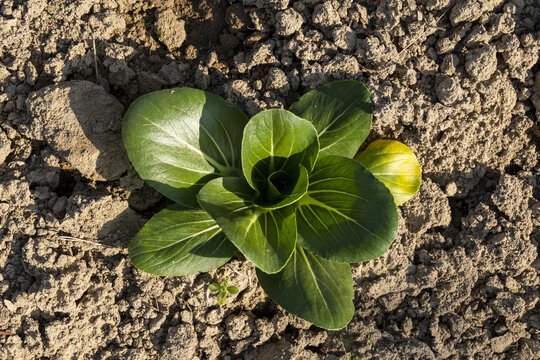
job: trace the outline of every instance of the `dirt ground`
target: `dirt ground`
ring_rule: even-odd
[[[0,0],[0,329],[14,335],[0,335],[0,359],[362,359],[535,359],[540,355],[540,260],[537,253],[540,240],[540,63],[540,2],[536,0],[290,0]],[[229,264],[213,272],[181,278],[160,278],[143,273],[130,266],[126,246],[145,221],[169,202],[142,182],[126,159],[119,133],[123,111],[139,95],[165,87],[192,86],[219,94],[251,115],[264,108],[288,107],[305,91],[336,79],[362,80],[371,91],[374,104],[373,131],[368,139],[389,138],[403,141],[417,153],[424,175],[419,194],[400,208],[400,233],[388,253],[377,260],[353,266],[356,312],[351,324],[339,331],[324,331],[284,312],[264,295],[254,276],[254,268],[238,254]],[[206,292],[209,284],[226,277],[241,290],[222,307]]]

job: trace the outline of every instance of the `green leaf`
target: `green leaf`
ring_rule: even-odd
[[[190,275],[199,272],[206,272],[217,268],[227,262],[237,250],[225,236],[217,224],[206,212],[199,210],[185,210],[178,205],[173,205],[161,211],[148,221],[136,236],[129,247],[129,254],[132,264],[139,269],[152,274],[166,276],[177,276]]]
[[[372,121],[372,105],[369,90],[361,83],[357,81],[346,80],[333,82],[312,90],[305,94],[289,110],[304,119],[310,120],[318,131],[321,155],[339,155],[352,158],[369,133]]]
[[[215,283],[209,285],[209,290],[212,292],[218,292],[220,289],[221,288],[219,284]]]
[[[244,179],[232,177],[213,179],[203,187],[198,195],[199,203],[216,221],[230,240],[255,266],[268,273],[275,273],[283,268],[293,252],[297,235],[294,209],[291,206],[273,210],[263,209],[256,206],[252,202],[255,192]]]
[[[247,122],[247,117],[239,110],[226,104],[222,98],[200,90],[185,88],[157,91],[141,96],[132,103],[124,117],[122,133],[125,146],[130,160],[138,173],[147,183],[172,200],[191,207],[197,207],[196,195],[201,187],[208,181],[218,176],[222,176],[241,171],[241,142],[243,130]]]
[[[269,297],[289,312],[306,320],[324,329],[333,330],[342,328],[350,322],[354,313],[353,301],[354,296],[352,276],[349,264],[330,261],[313,254],[297,246],[296,250],[285,268],[277,274],[266,274],[257,269],[258,280],[262,287]]]
[[[401,205],[412,198],[419,188],[421,183],[421,170],[420,165],[414,153],[409,147],[402,143],[394,140],[376,140],[369,145],[366,149],[354,158],[367,168],[376,177],[386,185],[394,197],[397,206]]]
[[[319,147],[316,130],[311,123],[285,110],[279,109],[269,109],[261,112],[251,118],[244,130],[244,136],[242,140],[242,166],[245,177],[251,186],[263,194],[268,184],[268,178],[273,174],[280,171],[297,171],[299,165],[304,166],[310,172],[316,161]],[[283,189],[288,186],[284,183]]]
[[[226,290],[224,289],[222,289],[218,295],[217,297],[217,301],[219,305],[224,305],[226,301],[227,297]]]
[[[363,166],[354,160],[339,156],[332,155],[320,157],[310,176],[310,185],[307,193],[297,204],[298,241],[301,246],[316,254],[332,261],[351,262],[359,262],[371,260],[385,253],[397,235],[398,225],[397,209],[390,191]]]
[[[237,287],[233,286],[229,286],[228,288],[227,286],[227,291],[231,294],[236,294],[240,291],[239,290]]]

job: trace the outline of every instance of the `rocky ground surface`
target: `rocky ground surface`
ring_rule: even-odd
[[[536,0],[290,0],[68,0],[1,0],[0,5],[0,329],[14,335],[0,335],[0,359],[348,359],[532,359],[540,353],[540,285],[538,247],[540,240],[540,124],[540,2]],[[343,331],[324,331],[289,315],[270,301],[257,284],[253,268],[239,256],[217,271],[183,278],[163,278],[147,275],[133,268],[126,257],[129,241],[147,219],[168,202],[138,179],[126,158],[119,133],[123,111],[139,95],[165,87],[188,86],[215,92],[251,114],[269,107],[288,107],[307,90],[337,79],[360,79],[373,92],[374,126],[368,142],[376,138],[394,138],[408,144],[418,155],[423,171],[423,184],[417,196],[401,207],[400,233],[389,252],[377,260],[353,266],[356,314]],[[227,276],[241,291],[222,307],[207,292],[208,285]]]

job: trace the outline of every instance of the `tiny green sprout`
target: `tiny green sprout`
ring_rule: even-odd
[[[217,299],[218,303],[220,306],[225,304],[227,297],[227,293],[231,294],[232,295],[236,294],[240,291],[237,287],[233,286],[228,286],[229,277],[228,277],[219,283],[213,283],[209,285],[209,290],[212,292],[218,292]]]
[[[138,233],[129,248],[130,261],[139,269],[159,276],[184,276],[213,270],[225,264],[238,251],[255,266],[259,284],[269,297],[290,313],[323,328],[333,330],[345,327],[354,315],[354,285],[350,264],[376,259],[387,251],[398,234],[398,206],[412,198],[421,185],[421,169],[415,154],[405,144],[389,139],[377,139],[366,147],[361,147],[370,132],[373,112],[370,92],[362,83],[355,81],[338,81],[310,90],[288,109],[267,109],[249,118],[239,109],[227,104],[223,98],[197,89],[185,88],[166,89],[143,95],[131,104],[123,119],[122,134],[127,153],[137,173],[149,185],[176,203],[158,212]],[[239,292],[225,281],[210,285],[209,290],[218,293],[218,303],[224,304],[227,294]]]

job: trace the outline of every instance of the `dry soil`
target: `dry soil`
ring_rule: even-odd
[[[242,1],[208,0],[0,0],[0,329],[15,335],[0,335],[0,359],[351,359],[533,359],[540,354],[540,261],[537,253],[540,239],[539,121],[540,113],[540,2],[536,0],[246,0]],[[125,249],[142,224],[168,202],[139,179],[126,158],[119,133],[123,111],[139,95],[165,87],[188,86],[215,92],[251,115],[265,108],[290,106],[303,92],[336,79],[359,79],[371,89],[374,106],[373,130],[368,140],[391,137],[409,145],[417,154],[423,169],[423,183],[417,196],[400,208],[400,232],[389,252],[377,260],[353,266],[356,311],[352,322],[342,331],[325,331],[287,314],[265,296],[254,278],[254,269],[239,255],[218,271],[181,278],[162,278],[144,274],[131,266]],[[208,285],[227,276],[241,291],[222,307],[207,292]]]

